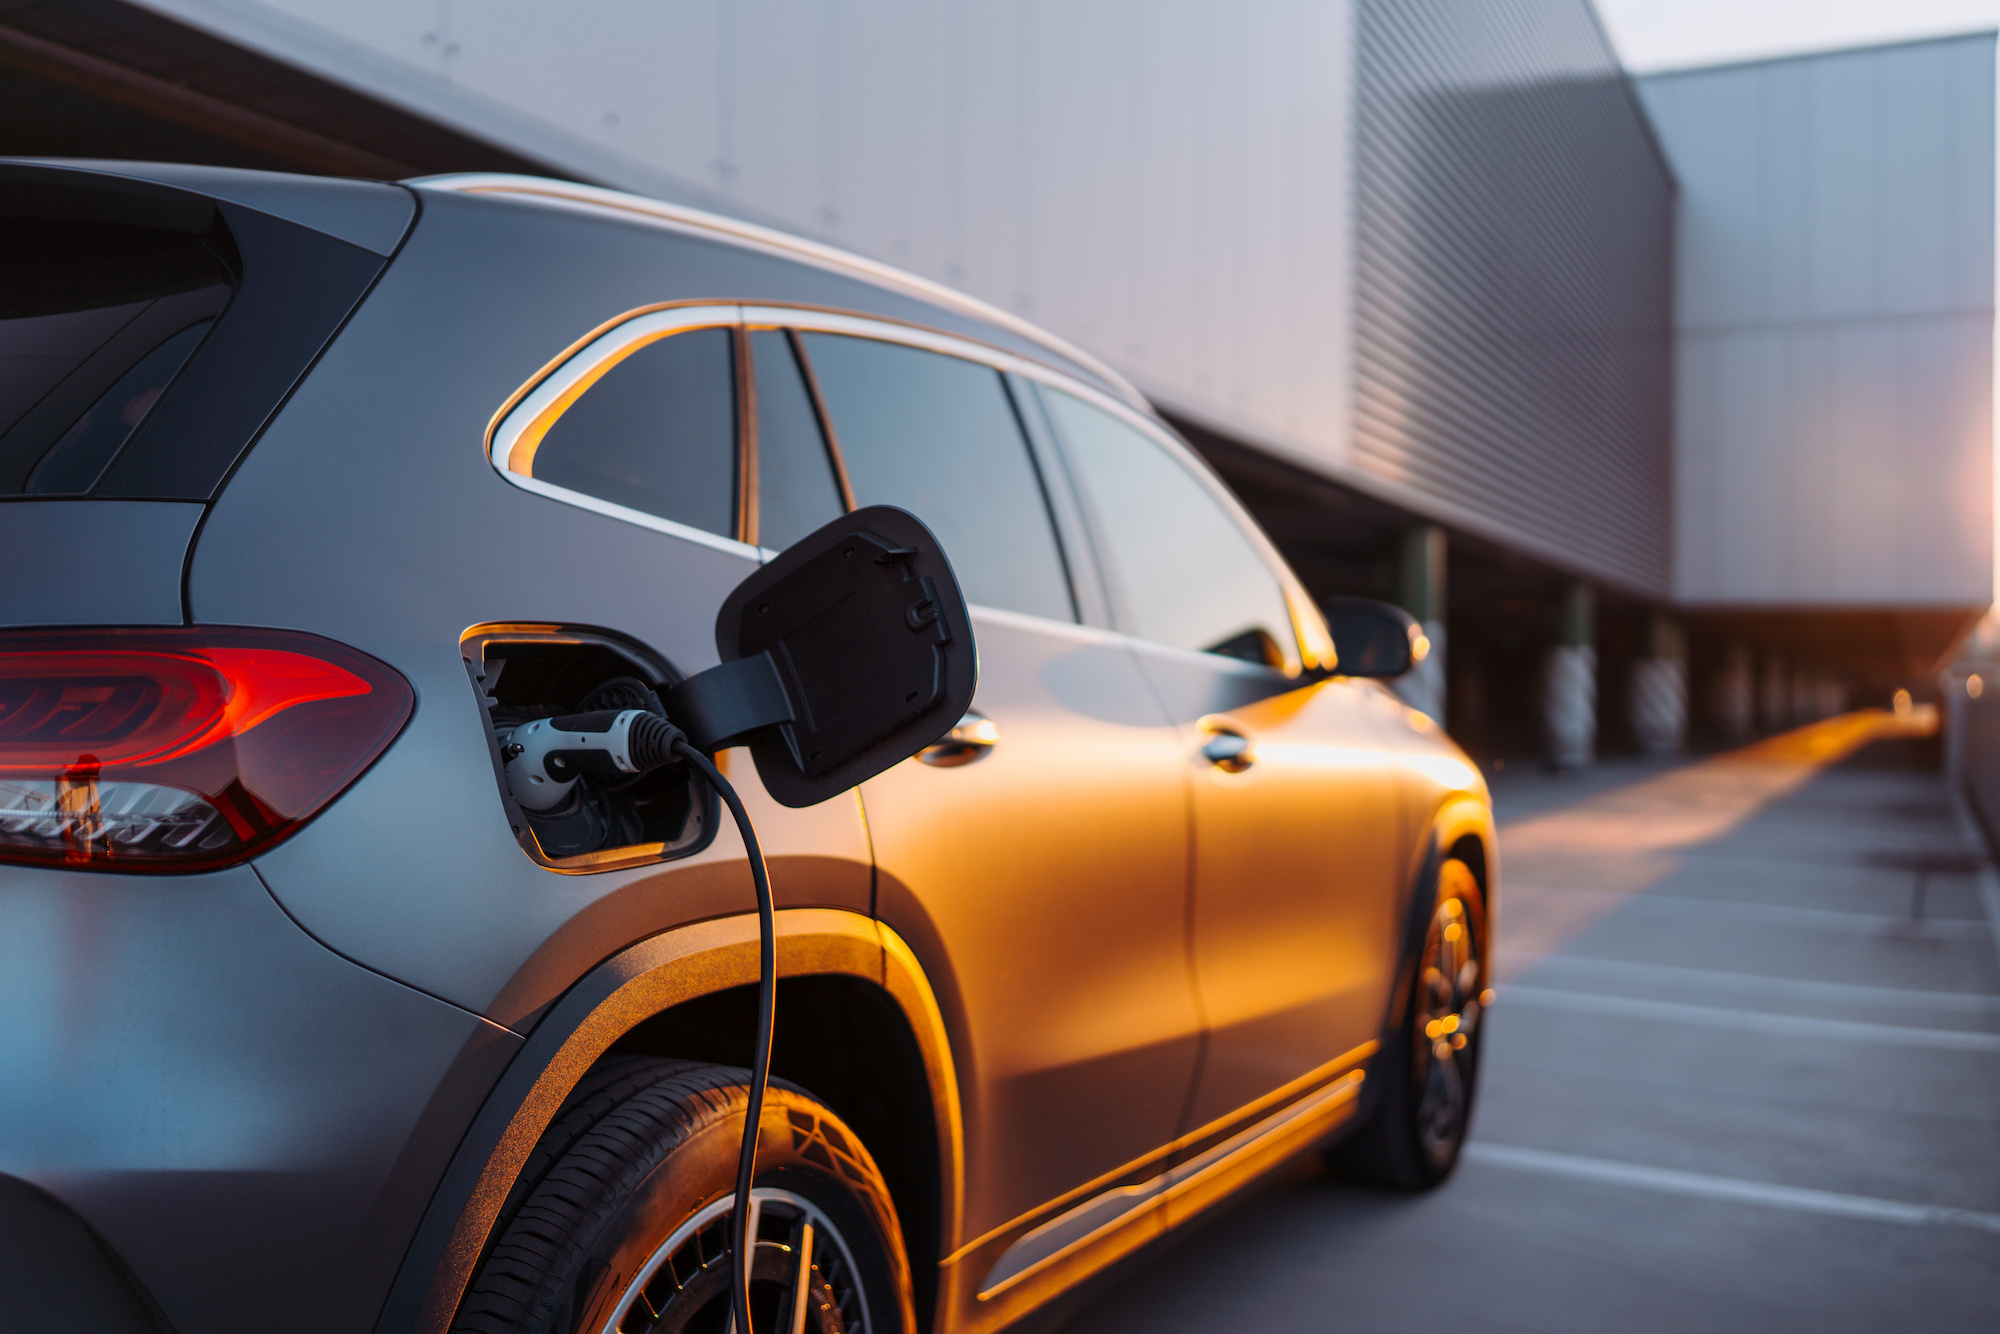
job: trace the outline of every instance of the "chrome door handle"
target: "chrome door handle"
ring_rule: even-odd
[[[1246,737],[1238,733],[1227,731],[1216,731],[1202,748],[1200,753],[1211,764],[1227,772],[1238,773],[1245,771],[1255,762],[1253,743]]]
[[[957,767],[974,762],[991,752],[999,738],[996,725],[977,711],[968,711],[951,731],[918,754],[917,758],[924,763],[936,767]]]

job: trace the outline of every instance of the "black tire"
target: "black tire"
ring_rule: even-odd
[[[1468,1130],[1476,1094],[1482,1033],[1480,1021],[1490,977],[1490,948],[1484,899],[1473,873],[1461,860],[1447,859],[1440,864],[1429,894],[1428,912],[1419,949],[1404,971],[1407,994],[1402,1019],[1370,1066],[1369,1081],[1379,1082],[1366,1122],[1327,1152],[1328,1169],[1344,1179],[1411,1192],[1427,1191],[1444,1181],[1455,1167]]]
[[[747,1070],[636,1056],[608,1060],[578,1087],[538,1144],[503,1210],[497,1236],[461,1305],[452,1328],[465,1334],[722,1334],[729,1326],[730,1229],[736,1164],[747,1103]],[[819,1334],[913,1334],[915,1326],[905,1251],[890,1195],[870,1154],[839,1118],[798,1087],[773,1078],[764,1104],[753,1198],[760,1208],[752,1281],[752,1321],[757,1333],[789,1328],[801,1250],[810,1255],[806,1328]]]

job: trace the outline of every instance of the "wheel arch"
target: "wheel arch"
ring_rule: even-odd
[[[1498,870],[1497,836],[1489,804],[1472,794],[1454,794],[1442,803],[1432,817],[1425,833],[1416,840],[1404,882],[1396,977],[1381,1029],[1385,1037],[1399,1026],[1409,999],[1413,974],[1409,966],[1420,946],[1430,915],[1425,893],[1443,860],[1456,858],[1468,864],[1482,896],[1488,941],[1489,967],[1496,909]]]
[[[690,1055],[666,1049],[695,1031],[691,1020],[728,1011],[757,980],[756,917],[745,914],[678,928],[630,946],[579,979],[546,1013],[489,1094],[459,1144],[412,1239],[376,1326],[380,1334],[443,1334],[496,1230],[509,1190],[569,1092],[605,1057],[621,1051]],[[938,1003],[914,955],[894,932],[861,914],[831,909],[787,909],[777,913],[781,1034],[787,992],[804,1001],[847,997],[846,1021],[900,1023],[902,1034],[889,1058],[890,1076],[904,1093],[920,1089],[928,1101],[930,1169],[904,1146],[882,1145],[891,1162],[882,1164],[906,1232],[922,1323],[929,1323],[924,1301],[943,1237],[955,1234],[962,1178],[962,1126],[956,1076]],[[881,1124],[884,1113],[847,1087],[822,1097],[876,1151],[864,1123]],[[841,1018],[803,1006],[807,1030],[838,1026]],[[731,1059],[733,1051],[708,1037],[694,1059]],[[811,1087],[774,1061],[774,1072]]]

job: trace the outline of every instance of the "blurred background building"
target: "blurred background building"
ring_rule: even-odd
[[[1389,596],[1425,620],[1440,651],[1403,688],[1484,760],[1537,756],[1573,766],[1602,750],[1668,750],[1792,725],[1905,686],[1921,694],[1993,597],[1994,35],[1981,35],[1648,76],[1635,82],[1619,65],[1587,0],[700,0],[576,0],[560,7],[519,0],[0,0],[0,153],[155,158],[393,178],[442,172],[523,170],[613,186],[790,229],[914,270],[1035,319],[1108,359],[1149,393],[1257,513],[1315,593]]]

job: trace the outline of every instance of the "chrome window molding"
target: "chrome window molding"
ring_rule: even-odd
[[[1090,385],[1042,365],[983,344],[915,326],[813,308],[745,305],[742,309],[746,324],[755,327],[789,327],[809,332],[841,333],[896,342],[979,362],[1082,398],[1146,434],[1185,467],[1234,520],[1265,560],[1293,612],[1295,637],[1313,649],[1312,659],[1322,662],[1331,658],[1330,635],[1323,648],[1300,622],[1301,607],[1311,608],[1311,600],[1282,557],[1240,503],[1201,458],[1186,443],[1152,416]]]
[[[488,442],[488,459],[504,479],[521,489],[608,517],[754,560],[768,559],[759,547],[538,479],[532,475],[533,456],[542,436],[569,405],[619,361],[644,346],[677,333],[704,328],[735,328],[741,324],[740,308],[731,302],[643,309],[618,319],[542,372],[511,400],[492,428]]]
[[[676,537],[766,562],[778,553],[533,478],[531,461],[542,432],[596,379],[640,346],[677,333],[700,328],[788,329],[871,338],[968,360],[1079,397],[1145,434],[1185,468],[1234,521],[1263,556],[1292,611],[1294,643],[1286,646],[1287,675],[1333,660],[1331,639],[1304,589],[1270,541],[1205,462],[1161,422],[1115,396],[1074,377],[984,343],[911,324],[809,306],[714,302],[640,307],[606,323],[516,391],[497,417],[488,439],[489,459],[505,479],[525,490]],[[1038,627],[1074,628],[1071,623],[1024,616]],[[1214,655],[1194,655],[1211,662]]]
[[[1020,362],[1010,367],[1025,378],[1083,399],[1144,433],[1182,464],[1220,505],[1252,543],[1279,584],[1292,616],[1295,644],[1287,647],[1287,675],[1296,675],[1300,667],[1314,667],[1334,661],[1331,636],[1309,594],[1272,543],[1211,467],[1187,444],[1155,418],[1070,377],[1061,376],[1032,363]],[[1211,661],[1215,655],[1196,655]]]

